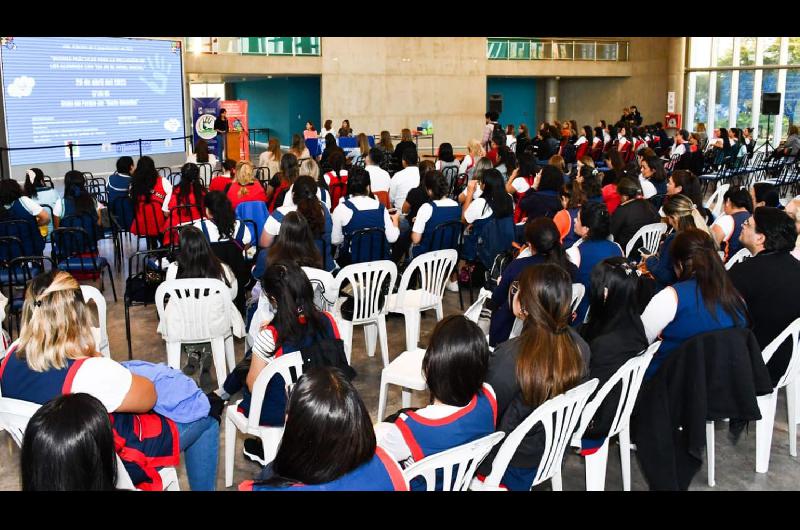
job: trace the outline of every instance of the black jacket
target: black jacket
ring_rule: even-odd
[[[757,342],[751,331],[745,328],[734,328],[697,335],[673,351],[652,379],[643,383],[631,420],[632,441],[637,445],[637,454],[643,474],[652,490],[687,490],[704,457],[706,420],[718,420],[726,418],[751,421],[761,419],[756,396],[770,393],[773,388]]]
[[[730,279],[745,301],[753,324],[752,328],[760,347],[764,348],[800,315],[800,263],[789,251],[777,252],[763,252],[732,267],[729,272]],[[787,368],[791,353],[791,341],[787,340],[777,350],[767,365],[774,385],[776,384]]]
[[[624,252],[628,243],[640,228],[648,224],[657,223],[660,221],[660,217],[651,203],[644,199],[637,199],[620,205],[614,212],[611,217],[610,229],[614,237],[614,241],[618,243]],[[629,258],[632,256],[638,259],[638,252],[634,248]]]

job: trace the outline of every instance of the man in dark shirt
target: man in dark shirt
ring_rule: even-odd
[[[732,267],[729,272],[729,277],[746,302],[754,333],[762,350],[800,315],[800,262],[791,255],[797,236],[794,221],[784,212],[776,208],[760,207],[743,225],[739,240],[754,256]],[[767,364],[774,385],[776,384],[787,368],[792,351],[789,338],[781,345]]]

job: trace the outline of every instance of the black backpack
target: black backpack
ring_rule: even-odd
[[[302,349],[301,354],[304,362],[303,371],[305,372],[314,367],[330,367],[339,369],[348,381],[352,381],[356,376],[356,371],[348,364],[342,339],[332,338],[324,338],[322,339],[313,341],[311,345]]]
[[[504,252],[497,254],[494,259],[492,266],[486,273],[486,281],[483,288],[493,291],[497,286],[503,271],[515,258],[513,250],[509,250]]]

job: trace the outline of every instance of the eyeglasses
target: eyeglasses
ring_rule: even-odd
[[[513,301],[515,297],[520,291],[520,284],[519,280],[514,280],[510,285],[508,293],[508,302],[509,308],[513,310]]]
[[[753,229],[755,228],[754,224],[751,219],[753,218],[747,218],[749,219],[745,220],[742,226],[745,227]]]

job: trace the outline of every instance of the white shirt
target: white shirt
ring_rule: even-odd
[[[374,425],[377,444],[387,452],[396,461],[401,462],[411,458],[411,451],[398,427],[394,423],[380,422]],[[424,418],[434,420],[442,419],[457,413],[467,407],[460,407],[442,404],[432,404],[414,411],[415,413]],[[487,389],[495,397],[495,391],[488,383],[484,383],[483,387]]]
[[[221,241],[229,241],[229,238],[220,239],[220,235],[219,230],[214,221],[209,219],[202,220],[198,220],[194,221],[193,226],[202,231],[202,226],[204,223],[208,234],[208,239],[210,243],[213,243]],[[246,226],[242,232],[242,244],[246,245],[250,243],[251,241],[250,229]],[[235,238],[239,231],[241,223],[239,220],[235,220],[233,233]]]
[[[641,316],[648,342],[653,343],[663,330],[676,316],[678,305],[678,299],[676,291],[671,287],[666,287],[654,296],[646,307],[644,312]]]
[[[630,143],[629,142],[626,137],[620,135],[619,137],[618,135],[618,149],[621,150],[626,143]]]
[[[269,151],[264,151],[266,152],[261,153],[258,160],[258,165],[261,167],[267,167],[270,163],[275,161],[273,153]]]
[[[433,212],[433,209],[430,203],[424,203],[419,208],[413,225],[412,232],[420,234],[424,233],[426,224],[431,217]],[[446,207],[459,206],[457,202],[449,198],[432,201],[439,207]]]
[[[444,168],[449,167],[459,167],[459,161],[455,160],[451,162],[445,162],[441,160],[437,160],[435,164],[435,169],[441,172]]]
[[[296,206],[293,201],[293,183],[286,193],[284,197],[284,201],[282,206],[287,207],[294,207]],[[331,195],[329,191],[326,191],[324,204],[328,208],[329,212],[331,208]],[[319,201],[322,202],[322,191],[318,186],[317,190],[316,195]]]
[[[370,188],[372,192],[388,192],[390,188],[390,184],[391,178],[388,172],[376,165],[367,165],[365,168],[370,176]]]
[[[467,173],[471,177],[474,173],[474,166],[473,157],[469,154],[467,154],[462,161],[459,167],[459,174]]]
[[[55,204],[53,208],[53,215],[60,218],[64,216],[64,211],[65,207],[63,198],[60,198]],[[92,198],[96,210],[98,206],[96,199]],[[41,206],[39,206],[39,211],[41,211]],[[28,207],[25,208],[29,211]]]
[[[263,232],[264,232],[274,237],[279,234],[280,228],[281,223],[275,219],[274,215],[270,215],[267,219],[264,225]],[[284,206],[277,208],[277,211],[283,214],[284,216],[289,213],[297,210],[297,205],[292,205],[290,206]]]
[[[18,200],[25,210],[33,216],[35,217],[41,213],[43,209],[41,205],[34,200],[26,196],[20,196]],[[6,210],[10,209],[11,205],[5,205]],[[63,200],[59,200],[57,204],[63,202]],[[63,204],[62,209],[63,211]],[[54,213],[55,216],[55,210]]]
[[[213,169],[217,167],[218,161],[217,157],[213,154],[209,153],[208,156],[208,162]],[[187,156],[186,163],[190,163],[199,164],[197,161],[196,154],[192,153]]]
[[[410,190],[418,186],[420,181],[420,176],[418,166],[408,166],[408,167],[394,174],[390,181],[389,195],[391,204],[396,208],[401,209]]]
[[[341,201],[340,203],[334,210],[332,216],[332,223],[331,244],[336,245],[341,244],[344,240],[343,227],[347,225],[352,219],[353,215],[353,211]],[[350,198],[350,202],[359,210],[377,210],[381,205],[379,201],[373,198],[366,196],[355,196]],[[384,208],[384,227],[386,239],[390,243],[394,243],[397,239],[399,235],[399,228],[394,226],[387,209]]]
[[[78,370],[72,384],[72,393],[87,393],[98,399],[105,407],[107,411],[112,412],[120,407],[132,385],[132,373],[121,364],[109,358],[100,356],[86,359]]]
[[[467,209],[464,213],[464,217],[467,223],[470,224],[480,219],[484,219],[490,217],[493,212],[491,207],[487,203],[485,199],[481,198],[475,199],[473,194],[473,200]]]
[[[639,181],[642,188],[644,198],[647,199],[657,194],[657,191],[655,187],[648,179],[641,175],[639,177]]]
[[[682,143],[681,144],[677,144],[672,146],[670,153],[670,158],[674,156],[679,154],[682,155],[685,153],[686,149],[685,145],[686,144]]]
[[[718,226],[723,232],[724,236],[724,240],[728,240],[732,235],[735,228],[735,220],[731,215],[725,214],[717,218],[712,224],[711,228],[713,229],[714,226]]]
[[[610,134],[608,131],[604,130],[603,129],[603,134],[604,144],[610,142],[611,140]]]
[[[519,193],[524,193],[528,191],[531,187],[526,179],[522,177],[516,177],[512,182],[512,188]]]

